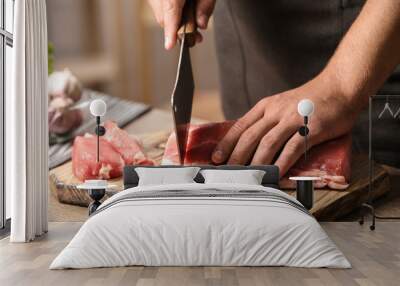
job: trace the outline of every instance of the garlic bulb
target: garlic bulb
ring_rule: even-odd
[[[76,77],[72,74],[70,70],[66,69],[62,71],[58,71],[54,72],[49,76],[48,81],[48,85],[49,101],[57,97],[63,97],[72,99],[74,102],[78,101],[81,97],[82,93],[82,89],[81,85]]]

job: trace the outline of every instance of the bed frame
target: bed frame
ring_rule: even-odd
[[[230,170],[262,170],[266,172],[263,178],[262,183],[263,186],[275,188],[279,188],[279,169],[277,166],[269,165],[251,166],[235,165],[231,165],[211,166],[194,166],[199,167],[203,170],[207,169]],[[127,166],[124,168],[123,177],[124,189],[135,187],[138,185],[139,179],[138,175],[135,170],[137,167],[156,168],[181,168],[181,166],[162,165],[164,166]],[[204,183],[204,179],[199,171],[194,180],[199,183]]]
[[[231,170],[262,170],[266,172],[262,180],[262,185],[268,187],[279,189],[279,168],[275,166],[270,165],[256,166],[245,166],[224,165],[220,166],[197,166],[203,170],[208,169]],[[138,186],[139,181],[139,177],[135,169],[139,167],[142,168],[182,168],[182,166],[163,165],[163,166],[124,166],[123,176],[124,190],[130,188]],[[101,201],[105,194],[105,189],[99,190],[89,190],[88,194],[93,200],[88,207],[89,215],[95,212],[100,205],[101,205]],[[204,183],[204,178],[199,172],[194,180],[198,183]]]

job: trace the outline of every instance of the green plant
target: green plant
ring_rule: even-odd
[[[54,70],[54,46],[50,41],[48,44],[48,74],[51,74]]]

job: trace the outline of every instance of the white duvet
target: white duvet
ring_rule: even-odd
[[[135,265],[156,266],[279,266],[349,268],[350,264],[341,252],[330,239],[314,218],[301,208],[295,199],[276,189],[251,185],[209,184],[198,184],[194,183],[159,186],[143,186],[126,190],[112,197],[102,204],[97,213],[88,219],[68,245],[51,264],[50,269],[108,267]],[[176,191],[174,196],[146,197],[147,194],[160,194]],[[252,191],[259,192],[260,197],[251,196]],[[203,194],[202,196],[191,196],[190,193]],[[221,193],[228,192],[227,196],[217,196]]]

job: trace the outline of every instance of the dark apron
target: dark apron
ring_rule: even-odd
[[[262,98],[300,86],[314,77],[324,68],[345,33],[359,13],[366,0],[280,0],[276,1],[256,0],[249,1],[241,0],[218,0],[215,12],[215,30],[217,51],[220,70],[220,75],[223,109],[227,119],[236,119],[244,114]],[[400,167],[400,150],[399,146],[400,132],[399,120],[384,123],[387,129],[388,124],[397,130],[398,136],[390,132],[378,140],[385,142],[384,153],[386,149],[391,153],[380,157],[385,162]],[[354,140],[356,148],[363,151],[368,150],[368,114],[363,113],[354,130]],[[379,94],[400,94],[400,73],[395,73],[380,90]]]

